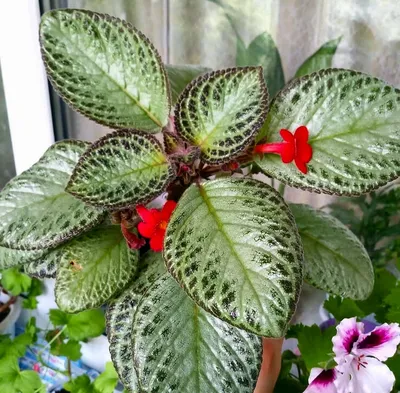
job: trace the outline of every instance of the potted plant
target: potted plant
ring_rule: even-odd
[[[328,214],[304,205],[286,203],[281,194],[285,184],[315,192],[354,196],[376,189],[396,178],[400,172],[399,108],[400,92],[378,79],[352,70],[326,69],[292,80],[270,101],[262,67],[250,66],[207,72],[202,68],[164,66],[155,48],[142,33],[118,18],[82,10],[57,10],[43,15],[40,31],[43,58],[50,81],[69,105],[95,121],[115,130],[93,144],[80,141],[61,141],[52,146],[34,166],[11,181],[0,195],[0,250],[4,265],[23,264],[31,274],[39,270],[43,276],[56,274],[55,300],[63,312],[74,313],[108,304],[107,319],[110,350],[116,371],[128,391],[153,392],[165,390],[173,392],[253,392],[260,374],[264,347],[264,369],[275,371],[259,381],[258,393],[271,391],[280,366],[280,346],[296,308],[303,281],[328,292],[358,300],[366,299],[373,289],[374,277],[371,261],[361,242],[346,226]],[[340,383],[351,384],[350,375],[335,370],[343,365],[340,360],[336,367],[333,361],[325,363],[325,373],[341,376]],[[254,176],[261,173],[282,182],[281,193]],[[152,208],[148,203],[161,195],[166,199],[162,209]]]

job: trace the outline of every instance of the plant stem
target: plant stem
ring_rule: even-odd
[[[70,381],[72,376],[71,367],[71,362],[70,358],[67,358],[67,369],[69,377]]]
[[[286,185],[282,182],[279,185],[278,191],[283,197],[284,195]]]
[[[48,343],[38,352],[37,356],[39,357],[43,352],[45,350],[61,335],[66,328],[67,326],[65,325]]]

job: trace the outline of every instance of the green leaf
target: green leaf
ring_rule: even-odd
[[[323,331],[316,325],[311,326],[302,326],[302,328],[298,334],[298,347],[309,371],[314,367],[320,367],[324,368],[328,362],[332,359],[332,338],[336,333],[336,329],[333,325]]]
[[[222,178],[197,185],[192,185],[183,195],[169,222],[164,243],[164,256],[168,269],[196,303],[219,318],[235,326],[266,337],[283,337],[296,306],[302,281],[302,268],[303,254],[300,240],[294,220],[287,206],[280,195],[271,187],[253,179]]]
[[[400,354],[396,353],[393,357],[388,359],[385,363],[394,374],[395,376],[395,384],[392,392],[394,393],[400,391]]]
[[[147,252],[140,262],[141,262],[139,275],[135,282],[134,286],[125,291],[120,297],[109,303],[106,316],[107,322],[107,334],[110,345],[110,352],[112,360],[120,378],[126,388],[132,392],[136,392],[138,388],[138,382],[136,373],[133,362],[132,341],[132,326],[137,304],[140,298],[148,289],[154,281],[166,272],[165,266],[162,262],[162,258],[160,253]]]
[[[311,191],[342,195],[358,195],[375,189],[400,176],[400,90],[393,88],[382,81],[362,73],[349,70],[328,69],[295,80],[279,93],[271,105],[266,122],[257,138],[259,142],[264,138],[269,142],[281,141],[280,130],[287,129],[293,132],[300,125],[308,126],[310,136],[309,142],[313,150],[313,156],[308,165],[308,174],[302,174],[294,164],[284,164],[279,156],[274,154],[265,154],[262,158],[255,157],[256,162],[263,172],[287,184]]]
[[[95,389],[100,393],[114,393],[114,389],[115,389],[118,383],[118,375],[112,363],[113,362],[107,362],[105,367],[105,371],[97,377],[94,383]]]
[[[33,371],[20,371],[17,361],[17,359],[8,358],[0,360],[0,391],[6,393],[29,393],[46,392],[43,389],[43,385],[38,374]]]
[[[38,250],[26,251],[14,249],[0,245],[0,270],[2,270],[15,266],[24,264],[34,260],[41,257],[47,251],[43,250]],[[1,193],[0,198],[1,200]]]
[[[64,356],[68,358],[72,361],[76,361],[80,359],[81,357],[81,347],[80,343],[73,340],[69,340],[65,342],[62,341],[56,345],[52,346],[52,348],[51,352],[53,355],[60,356]]]
[[[233,327],[204,311],[190,299],[167,272],[157,278],[140,299],[135,313],[132,333],[133,343],[133,359],[138,375],[141,391],[165,391],[182,393],[189,392],[212,392],[252,393],[258,377],[261,363],[261,339],[254,335]]]
[[[59,267],[60,261],[62,255],[64,244],[47,253],[43,256],[31,262],[25,264],[23,267],[25,273],[33,277],[42,278],[55,278],[57,271]]]
[[[37,307],[37,302],[38,304],[36,297],[42,294],[42,282],[39,280],[35,278],[31,279],[31,284],[29,290],[27,294],[27,298],[23,300],[23,308],[28,309],[36,309]]]
[[[177,101],[179,96],[188,84],[194,79],[200,75],[212,71],[209,68],[197,65],[165,65],[166,70],[171,89],[172,102],[174,105]]]
[[[236,59],[236,66],[262,66],[263,68],[264,79],[271,97],[275,96],[277,92],[283,88],[285,84],[284,73],[282,67],[279,51],[272,38],[266,31],[254,38],[247,49],[243,49],[242,45],[238,44]]]
[[[337,296],[330,296],[324,303],[324,307],[328,312],[332,314],[337,321],[341,321],[342,319],[356,317],[362,318],[366,316],[365,312],[360,308],[354,300],[347,298],[343,299]]]
[[[57,274],[55,289],[55,295],[57,304],[62,311],[73,313],[87,309],[99,307],[109,300],[123,291],[133,279],[137,270],[138,251],[129,249],[119,226],[103,226],[95,229],[72,241],[65,246],[62,253],[60,265]]]
[[[78,377],[69,381],[63,385],[63,388],[69,392],[74,393],[96,393],[93,385],[91,382],[90,378],[86,375],[82,375]]]
[[[354,299],[365,299],[371,294],[374,284],[374,274],[371,261],[363,245],[353,233],[343,224],[331,215],[315,209],[307,205],[291,204],[290,208],[295,218],[303,244],[305,263],[305,280],[314,286],[330,293]]]
[[[30,288],[32,279],[28,276],[20,272],[19,269],[14,267],[1,272],[1,286],[10,293],[14,296],[17,296],[24,292],[28,292]]]
[[[115,128],[135,128],[152,132],[156,132],[167,123],[170,110],[169,90],[164,68],[158,52],[144,35],[126,22],[110,16],[82,10],[64,9],[51,11],[43,15],[40,27],[40,38],[43,58],[49,78],[55,88],[68,104],[78,111],[97,122]]]
[[[0,359],[10,358],[11,359],[17,359],[25,355],[28,346],[33,344],[35,337],[30,332],[25,332],[17,336],[12,340],[7,336],[0,336],[4,338],[0,341]]]
[[[211,164],[216,164],[229,161],[245,149],[252,142],[253,138],[264,122],[268,105],[268,95],[260,67],[247,67],[222,70],[209,73],[195,79],[186,88],[181,95],[175,109],[175,123],[177,131],[185,141],[200,148],[202,161]]]
[[[384,299],[384,303],[388,306],[388,310],[386,314],[386,320],[391,322],[400,323],[400,286],[396,286],[396,287],[392,289],[388,296]]]
[[[322,45],[317,51],[304,61],[304,63],[300,66],[295,75],[296,78],[319,71],[319,70],[332,67],[332,61],[342,37],[331,40]]]
[[[174,170],[167,158],[160,144],[155,137],[136,131],[122,130],[107,135],[91,146],[80,159],[72,175],[67,187],[67,191],[76,197],[91,205],[113,209],[120,209],[148,201],[162,193],[174,175]]]
[[[67,326],[66,334],[72,341],[81,341],[99,336],[105,331],[105,321],[103,312],[97,309],[84,311],[76,314],[67,314],[60,310],[52,309],[49,316],[51,323],[55,326]]]
[[[89,207],[64,191],[72,171],[88,144],[80,141],[66,141],[57,143],[48,149],[41,159],[30,169],[10,181],[0,194],[0,243],[6,247],[24,250],[46,249],[51,248],[72,238],[91,228],[101,220],[104,212]]]

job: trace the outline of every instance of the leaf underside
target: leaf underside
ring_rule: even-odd
[[[43,15],[40,27],[40,38],[43,58],[50,81],[63,99],[75,109],[96,122],[115,128],[135,128],[155,133],[167,124],[170,108],[169,90],[164,68],[157,50],[144,35],[128,23],[117,18],[84,10],[64,9],[51,11]]]
[[[76,197],[93,206],[102,207],[113,210],[125,208],[140,203],[149,201],[163,191],[174,174],[174,170],[164,153],[160,144],[154,137],[138,131],[121,130],[107,135],[91,146],[80,159],[72,175],[67,187],[67,191]]]
[[[283,337],[296,305],[302,281],[302,265],[303,257],[301,243],[293,217],[280,195],[271,187],[256,180],[248,179],[227,178],[207,182],[199,186],[194,184],[185,192],[173,214],[169,223],[164,244],[164,256],[168,269],[193,300],[207,311],[239,328],[267,337]]]
[[[137,269],[138,251],[129,249],[119,226],[102,226],[95,229],[70,242],[63,248],[57,273],[55,291],[56,301],[60,309],[65,312],[74,313],[91,308],[98,308],[113,297],[119,295],[129,284],[134,277]]]
[[[245,68],[233,68],[209,73],[195,79],[182,93],[176,106],[175,113],[175,123],[178,134],[187,142],[200,148],[202,161],[211,164],[216,164],[229,161],[245,149],[253,140],[255,135],[264,122],[268,105],[268,94],[264,81],[261,67],[247,67]]]
[[[374,281],[374,275],[371,261],[363,245],[353,233],[341,222],[329,214],[314,209],[309,206],[291,204],[290,208],[294,215],[303,244],[305,263],[305,280],[314,286],[330,293],[344,297],[360,300],[367,298],[373,289]]]
[[[357,195],[376,189],[398,177],[400,173],[400,90],[393,88],[380,80],[355,71],[339,69],[327,69],[296,80],[279,93],[271,105],[269,114],[261,132],[257,137],[258,141],[264,139],[270,142],[281,141],[279,131],[284,128],[293,131],[300,125],[308,126],[310,134],[310,143],[313,149],[313,156],[308,165],[308,174],[303,174],[292,164],[283,164],[279,156],[272,154],[265,154],[262,158],[256,157],[255,161],[265,173],[289,185],[315,192],[342,195]]]
[[[62,141],[49,148],[43,156],[33,167],[11,180],[0,194],[0,245],[8,248],[24,250],[39,250],[53,248],[59,244],[63,243],[96,225],[105,216],[102,211],[89,207],[82,202],[65,192],[65,188],[72,172],[79,158],[89,144],[78,141]]]

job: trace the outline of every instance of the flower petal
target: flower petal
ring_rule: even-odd
[[[297,144],[303,144],[308,142],[309,134],[308,130],[306,126],[301,126],[297,128],[294,134],[294,138],[296,139]]]
[[[295,148],[294,144],[290,143],[283,143],[282,142],[280,151],[282,162],[286,164],[292,162],[295,157]]]
[[[177,204],[175,201],[171,200],[167,200],[167,201],[164,205],[161,212],[161,220],[167,221],[168,222],[173,212],[177,205]]]
[[[311,145],[307,144],[309,143],[305,143],[303,144],[298,144],[297,147],[296,157],[300,159],[305,163],[307,163],[311,160],[313,152],[312,149]]]
[[[302,160],[297,157],[296,156],[295,161],[296,166],[302,173],[307,174],[307,165]]]
[[[359,337],[363,332],[363,323],[357,323],[356,318],[350,318],[348,319],[343,319],[337,327],[337,334],[332,338],[333,346],[333,350],[335,354],[335,361],[339,364],[345,360],[345,356],[349,354],[352,350],[354,345],[357,341]]]
[[[156,228],[153,224],[149,224],[145,222],[142,222],[138,224],[138,230],[141,236],[148,238],[151,238],[155,232]]]
[[[283,140],[290,143],[294,145],[295,138],[294,137],[294,136],[289,130],[285,129],[281,129],[280,132],[280,134]]]
[[[303,393],[336,393],[337,391],[335,384],[334,386],[334,381],[336,378],[336,370],[334,369],[325,370],[320,368],[313,368],[311,371],[309,381],[309,385]]]
[[[349,372],[341,375],[339,373],[335,383],[338,393],[387,393],[391,392],[395,381],[395,377],[388,367],[377,359],[369,357],[370,358],[364,358],[366,363],[364,366],[359,366],[355,358],[351,363],[349,368]]]
[[[400,342],[400,329],[398,323],[393,323],[389,325],[385,323],[381,326],[377,327],[370,333],[361,335],[358,340],[355,347],[354,353],[358,355],[373,356],[381,361],[385,361],[394,355]]]
[[[161,229],[159,227],[153,235],[150,241],[150,247],[153,251],[157,252],[161,252],[163,249],[163,244],[166,230]]]
[[[159,212],[155,209],[148,209],[143,205],[136,205],[136,210],[142,220],[148,223],[156,224],[158,220]]]

